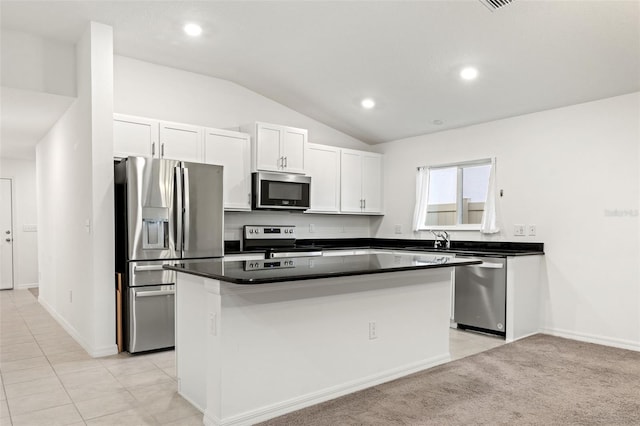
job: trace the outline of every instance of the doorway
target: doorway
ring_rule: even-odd
[[[12,180],[8,178],[0,178],[0,272],[0,290],[9,289],[13,289],[14,285],[13,260],[13,244],[14,240],[13,225],[13,201]]]

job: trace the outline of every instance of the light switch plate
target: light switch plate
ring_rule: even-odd
[[[527,235],[530,236],[535,236],[537,231],[536,225],[534,224],[529,224],[528,226]]]

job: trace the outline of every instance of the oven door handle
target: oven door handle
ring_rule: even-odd
[[[472,265],[470,266],[474,267],[489,269],[501,269],[505,266],[503,264],[499,263],[482,262],[484,263],[477,265]]]

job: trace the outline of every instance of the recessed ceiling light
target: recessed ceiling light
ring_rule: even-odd
[[[375,106],[375,102],[374,100],[370,98],[366,98],[361,101],[361,106],[366,109],[371,109]]]
[[[474,67],[464,67],[460,72],[460,77],[465,80],[473,80],[477,78],[478,74],[478,70]]]
[[[190,36],[195,37],[200,36],[202,32],[202,28],[197,24],[193,23],[187,23],[183,28],[185,33]]]

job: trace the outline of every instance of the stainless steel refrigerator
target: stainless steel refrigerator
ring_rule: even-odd
[[[219,257],[223,256],[223,166],[211,165],[142,157],[128,157],[114,165],[115,184],[116,272],[120,273],[124,282],[122,315],[125,349],[132,353],[171,347],[175,346],[174,307],[176,273],[162,268],[164,264],[177,262],[186,259],[197,259]]]

